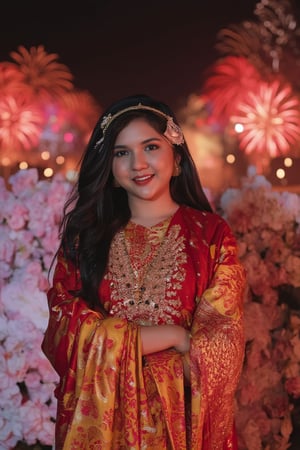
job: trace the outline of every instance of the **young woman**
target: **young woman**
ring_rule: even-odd
[[[58,252],[53,282],[48,294],[50,316],[42,348],[61,378],[56,393],[58,404],[56,427],[56,450],[84,449],[223,450],[237,448],[234,430],[234,396],[241,370],[244,352],[242,317],[242,303],[245,280],[244,271],[237,258],[236,242],[227,223],[212,211],[203,191],[181,130],[171,110],[164,104],[145,96],[131,96],[112,105],[98,121],[82,159],[78,181],[66,206],[61,228],[61,245]]]

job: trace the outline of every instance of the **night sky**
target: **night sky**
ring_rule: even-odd
[[[189,94],[199,91],[207,67],[219,56],[215,50],[216,34],[223,27],[246,20],[252,20],[256,0],[231,0],[225,1],[197,0],[158,0],[138,1],[80,0],[80,6],[68,1],[45,2],[19,1],[13,0],[1,6],[0,49],[0,61],[10,61],[10,53],[22,45],[28,49],[32,46],[44,45],[46,53],[58,53],[60,62],[68,66],[74,77],[74,84],[77,89],[89,91],[103,108],[121,96],[135,93],[147,93],[167,102],[175,109],[183,105]]]

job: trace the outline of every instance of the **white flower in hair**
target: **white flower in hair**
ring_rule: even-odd
[[[168,139],[170,143],[177,145],[180,145],[184,143],[184,139],[182,131],[180,127],[176,124],[174,122],[172,117],[168,116],[166,131],[164,132],[164,136]]]

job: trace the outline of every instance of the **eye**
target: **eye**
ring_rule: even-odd
[[[160,147],[156,144],[152,144],[154,143],[147,145],[145,148],[146,151],[150,151],[158,149]]]
[[[119,157],[125,156],[129,153],[128,152],[127,150],[116,150],[114,153],[114,157],[120,158]]]

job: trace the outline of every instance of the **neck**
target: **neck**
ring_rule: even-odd
[[[171,199],[167,202],[162,202],[161,200],[158,202],[141,201],[130,204],[131,216],[131,220],[136,223],[146,226],[152,226],[169,217],[173,215],[177,210],[179,205]]]

